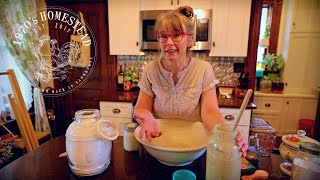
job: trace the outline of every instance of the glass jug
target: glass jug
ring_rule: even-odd
[[[236,145],[235,139],[237,132],[233,130],[233,125],[223,124],[219,124],[221,125],[217,125],[213,132],[213,134],[209,141],[207,149],[206,172],[206,180],[219,179],[229,179],[231,180],[236,179],[240,179],[241,173],[241,153],[239,150],[239,146]]]

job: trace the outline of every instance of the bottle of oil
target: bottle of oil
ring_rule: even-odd
[[[122,67],[122,65],[120,65],[119,71],[117,77],[117,83],[118,89],[119,89],[123,90],[124,84],[124,73]]]

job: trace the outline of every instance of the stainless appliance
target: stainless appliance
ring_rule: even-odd
[[[210,50],[211,46],[210,47],[211,41],[211,9],[195,9],[194,12],[195,16],[194,14],[193,20],[194,18],[195,28],[194,33],[195,41],[194,46],[189,50]],[[140,38],[141,50],[155,50],[159,49],[159,46],[155,35],[154,28],[156,19],[161,13],[165,13],[171,10],[147,10],[145,11],[140,11]]]

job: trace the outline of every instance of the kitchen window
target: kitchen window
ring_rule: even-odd
[[[27,111],[31,108],[33,100],[32,93],[32,88],[30,83],[29,82],[22,73],[19,68],[16,64],[13,58],[6,47],[5,38],[3,35],[2,27],[0,27],[0,72],[4,72],[8,69],[13,69],[17,78],[18,83],[20,87],[22,95],[24,99],[26,105]],[[11,105],[8,99],[8,94],[13,94],[12,91],[8,77],[9,76],[0,76],[0,112],[1,116],[6,114],[4,113],[9,111],[11,115],[10,115],[12,119],[15,119],[11,106]]]

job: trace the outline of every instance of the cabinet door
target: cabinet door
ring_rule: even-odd
[[[224,119],[226,124],[234,124],[235,122],[235,120],[239,114],[239,109],[229,108],[220,108],[220,112]],[[246,109],[243,113],[239,121],[238,125],[247,126],[249,126],[250,123],[251,111],[252,110]]]
[[[262,119],[271,125],[276,131],[276,135],[282,135],[281,124],[281,116],[279,113],[278,115],[272,114],[257,113],[253,113],[252,116],[252,118],[258,118]]]
[[[320,65],[319,56],[320,58],[320,53],[319,49],[320,45],[320,33],[291,33],[288,55],[284,71],[284,82],[288,84],[285,88],[285,93],[311,93],[315,87],[319,86],[320,82],[319,69]]]
[[[213,45],[210,52],[210,56],[230,56],[247,57],[247,51],[249,31],[250,19],[251,4],[251,0],[213,0],[212,3],[212,39]]]
[[[288,134],[291,133],[296,133],[298,129],[298,122],[301,117],[301,106],[302,100],[297,98],[286,98],[284,101],[284,106],[285,108],[283,114],[282,128],[284,133]]]
[[[176,6],[177,2],[176,1],[178,0],[140,0],[141,8],[141,10],[167,10],[174,9]]]
[[[141,10],[168,10],[172,9],[172,10],[182,6],[189,6],[193,8],[194,9],[210,9],[211,7],[211,0],[142,0],[140,1],[141,5]]]
[[[296,0],[294,4],[294,8],[293,15],[291,32],[320,32],[320,20],[319,22],[320,16],[320,0]]]
[[[193,8],[194,9],[211,9],[211,0],[175,0],[178,7],[179,6],[189,6]]]
[[[139,22],[140,0],[121,0],[123,1],[115,0],[109,0],[108,3],[109,15],[108,13],[109,19],[109,28],[110,50],[110,55],[140,55],[139,40]]]
[[[303,99],[301,105],[301,118],[299,119],[310,119],[315,120],[316,116],[317,107],[318,101],[319,100],[315,98],[313,99]]]

